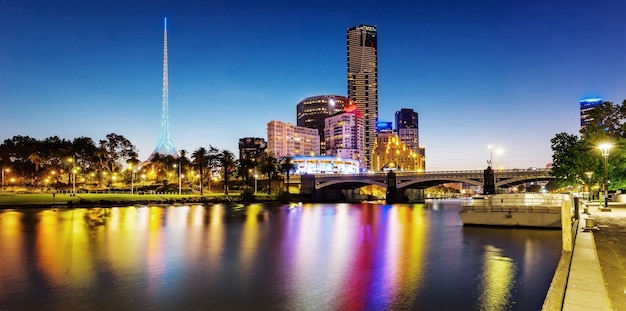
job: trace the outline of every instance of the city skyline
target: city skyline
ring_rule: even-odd
[[[346,31],[357,24],[376,25],[378,36],[378,120],[393,121],[395,112],[403,108],[413,109],[420,117],[420,144],[426,148],[426,166],[428,170],[484,169],[490,156],[489,146],[505,150],[497,160],[505,168],[545,167],[551,160],[550,139],[560,132],[577,134],[580,126],[579,100],[593,95],[620,104],[626,97],[624,30],[618,20],[626,5],[609,1],[593,3],[557,1],[548,5],[538,1],[511,3],[480,1],[468,4],[461,1],[421,4],[393,0],[382,5],[365,0],[358,8],[344,1],[299,3],[272,1],[263,5],[252,2],[221,3],[150,1],[105,1],[101,4],[72,1],[41,3],[26,0],[15,4],[0,0],[0,39],[3,44],[0,79],[0,140],[24,134],[41,140],[53,135],[68,139],[86,136],[98,141],[111,132],[124,136],[138,147],[140,160],[148,159],[158,138],[162,104],[163,18],[168,17],[170,131],[175,148],[189,152],[210,145],[236,153],[240,137],[266,137],[266,125],[271,119],[296,124],[296,104],[307,97],[328,94],[346,96]]]

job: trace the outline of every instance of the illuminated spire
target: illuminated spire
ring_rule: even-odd
[[[153,158],[154,154],[158,153],[164,155],[171,155],[177,157],[178,154],[171,140],[169,126],[169,116],[168,71],[167,35],[167,19],[164,17],[164,43],[163,66],[163,80],[162,103],[162,117],[160,135],[155,149],[150,158]]]

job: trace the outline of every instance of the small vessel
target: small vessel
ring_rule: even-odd
[[[459,213],[461,219],[464,225],[474,225],[497,226],[557,228],[561,228],[561,214],[563,208],[571,208],[572,204],[572,197],[568,194],[521,193],[523,194],[499,194],[479,196],[474,197],[463,203],[462,209]]]

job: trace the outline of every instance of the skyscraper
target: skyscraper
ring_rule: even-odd
[[[418,114],[411,109],[403,108],[395,113],[396,131],[400,140],[401,141],[414,151],[419,153],[419,133],[418,118]]]
[[[329,116],[343,111],[344,107],[348,106],[348,100],[345,96],[327,95],[316,96],[308,97],[301,101],[297,105],[297,126],[319,130],[320,142],[320,151],[321,155],[326,155],[325,148],[324,128],[325,126],[324,119]]]
[[[177,157],[178,154],[171,140],[169,125],[169,117],[168,72],[168,63],[167,40],[167,21],[164,17],[164,37],[163,72],[162,106],[162,113],[160,135],[155,149],[149,159],[153,159],[154,154],[158,153],[164,155],[171,155]]]
[[[361,113],[365,120],[364,133],[365,163],[366,170],[370,168],[371,154],[376,138],[376,124],[378,117],[378,76],[377,45],[377,33],[376,26],[362,25],[347,29],[347,89],[348,97]]]
[[[587,98],[580,101],[580,129],[582,130],[586,125],[590,125],[593,120],[589,115],[592,110],[603,103],[603,98]]]

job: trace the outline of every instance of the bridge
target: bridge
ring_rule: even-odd
[[[417,202],[424,200],[423,189],[445,183],[464,183],[483,187],[485,183],[485,170],[459,170],[457,171],[397,171],[351,174],[325,174],[305,175],[301,176],[301,193],[309,196],[315,200],[341,200],[347,190],[352,190],[370,185],[375,185],[387,189],[387,201],[409,202],[406,193],[406,189],[417,189]],[[550,169],[510,169],[493,171],[495,187],[504,188],[528,182],[554,180],[554,178],[550,173]]]

